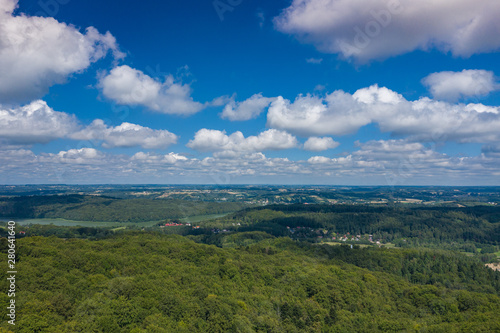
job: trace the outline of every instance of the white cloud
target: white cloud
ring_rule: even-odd
[[[275,98],[271,98],[263,97],[261,93],[255,94],[246,100],[242,102],[235,102],[233,98],[225,107],[220,117],[228,119],[232,121],[244,121],[256,118],[264,111]]]
[[[421,143],[413,142],[409,142],[405,140],[373,140],[365,143],[362,143],[358,141],[356,143],[357,146],[361,147],[364,152],[368,151],[373,152],[388,154],[398,154],[408,152],[420,151],[426,148]]]
[[[330,158],[322,156],[314,156],[309,159],[308,164],[315,165],[316,171],[331,175],[346,176],[359,176],[378,177],[387,185],[399,185],[418,180],[428,182],[430,178],[436,180],[440,177],[452,177],[454,172],[474,171],[478,176],[482,167],[469,163],[475,159],[462,160],[442,154],[425,147],[419,143],[414,143],[403,140],[380,140],[357,144],[360,149],[344,157]]]
[[[305,62],[312,64],[321,64],[323,60],[322,58],[309,58],[305,60],[307,61]]]
[[[125,65],[116,67],[107,75],[101,78],[99,84],[102,89],[104,96],[120,104],[127,105],[139,105],[144,106],[153,111],[168,114],[190,115],[198,112],[205,108],[205,105],[195,101],[191,96],[191,87],[187,84],[176,83],[171,75],[166,76],[164,83],[156,80],[136,69]]]
[[[356,131],[361,127],[371,122],[371,116],[363,107],[364,104],[358,102],[357,98],[349,94],[342,91],[336,91],[325,97],[306,95],[307,96],[299,95],[293,103],[279,96],[271,105],[268,110],[267,119],[268,126],[281,129],[285,129],[294,133],[307,136],[312,135],[323,135],[327,134],[338,135],[344,135],[352,133]],[[380,93],[387,93],[385,90]]]
[[[316,137],[311,137],[305,142],[304,147],[304,149],[310,151],[322,151],[330,149],[333,149],[339,146],[340,144],[329,137],[322,137],[324,138]]]
[[[141,161],[141,162],[153,164],[163,164],[165,163],[170,164],[174,164],[179,161],[187,161],[188,159],[187,157],[174,153],[170,153],[165,155],[161,155],[150,153],[138,152],[131,157],[131,160]]]
[[[339,54],[346,58],[352,57],[362,62],[374,59],[381,59],[406,53],[416,50],[425,50],[436,49],[445,53],[450,52],[455,56],[468,57],[474,54],[494,51],[500,48],[500,22],[498,18],[500,14],[500,3],[496,0],[486,0],[479,2],[468,0],[443,0],[425,1],[403,0],[338,0],[334,1],[320,0],[294,0],[290,6],[274,19],[275,26],[279,31],[293,35],[303,42],[312,44],[322,52]]]
[[[44,153],[37,155],[25,150],[12,151],[3,151],[0,155],[0,182],[5,183],[12,182],[12,176],[33,182],[52,183],[132,183],[136,181],[143,182],[159,182],[169,178],[171,182],[177,182],[180,176],[192,163],[186,157],[173,153],[162,155],[140,152],[132,156],[104,153],[93,148],[63,150],[58,153]],[[10,162],[5,163],[4,158]]]
[[[208,105],[215,107],[218,107],[223,106],[229,103],[234,102],[235,94],[232,96],[228,96],[226,95],[217,97],[212,100],[213,101],[208,102]]]
[[[409,142],[405,140],[373,140],[365,143],[356,143],[361,149],[352,153],[353,157],[366,163],[374,163],[374,165],[382,166],[385,168],[390,168],[390,163],[394,163],[394,161],[400,161],[404,160],[409,163],[417,161],[429,163],[443,162],[446,158],[444,154],[441,154],[423,146],[421,143]]]
[[[429,184],[429,179],[434,178],[436,181],[440,177],[446,178],[465,174],[473,170],[478,175],[481,171],[485,171],[483,167],[475,165],[477,158],[459,158],[446,155],[425,147],[419,143],[413,143],[402,140],[379,140],[358,144],[361,149],[352,154],[353,158],[359,165],[364,166],[366,170],[372,173],[384,175],[388,185],[398,185],[407,183],[409,179],[418,179]]]
[[[190,140],[187,146],[198,151],[222,151],[245,152],[255,152],[267,150],[278,150],[294,148],[298,146],[298,142],[295,137],[283,131],[271,129],[261,133],[257,136],[250,136],[245,138],[242,133],[238,131],[228,136],[223,131],[206,129],[200,129],[195,135],[194,139]]]
[[[45,143],[58,138],[62,138],[76,130],[78,126],[76,118],[65,113],[55,111],[48,106],[44,101],[38,100],[24,106],[12,108],[7,108],[0,106],[0,138],[12,143],[24,144]]]
[[[132,183],[215,183],[219,184],[250,183],[279,183],[362,184],[399,185],[422,184],[445,185],[498,184],[498,166],[500,162],[499,148],[495,144],[485,147],[479,156],[451,156],[437,152],[421,144],[404,140],[380,140],[361,143],[357,142],[357,149],[345,155],[331,158],[323,156],[315,156],[303,161],[295,161],[284,158],[270,158],[259,152],[241,152],[231,155],[231,151],[219,152],[203,159],[189,158],[177,153],[161,154],[146,152],[139,152],[132,156],[104,153],[92,148],[70,149],[56,153],[44,153],[37,155],[27,149],[10,149],[0,148],[0,183]]]
[[[260,9],[259,9],[256,14],[256,15],[258,19],[259,27],[262,29],[264,26],[266,20],[265,13]]]
[[[314,156],[308,159],[308,161],[309,163],[314,164],[323,164],[328,163],[332,161],[332,159],[322,156]]]
[[[0,16],[8,16],[12,14],[13,12],[17,7],[18,0],[0,0]]]
[[[499,89],[500,85],[496,83],[494,73],[490,71],[482,70],[464,70],[460,72],[443,71],[431,74],[423,79],[422,82],[430,91],[434,98],[451,101],[456,101],[462,98],[473,97],[480,97],[486,95],[495,90]]]
[[[31,17],[24,15],[13,15],[13,10],[17,5],[17,1],[4,0],[0,1],[0,103],[19,103],[28,102],[43,96],[53,84],[64,83],[71,74],[83,71],[92,63],[104,57],[111,49],[116,59],[124,56],[119,50],[114,37],[108,32],[104,35],[99,33],[94,27],[87,28],[84,35],[75,27],[57,21],[53,18],[37,17]]]
[[[495,156],[499,158],[500,158],[500,144],[494,144],[490,145],[485,145],[482,149],[482,153],[483,153],[489,156]]]
[[[131,147],[140,146],[146,149],[154,149],[165,148],[173,144],[177,143],[177,136],[166,130],[156,130],[138,125],[125,122],[118,126],[114,127],[109,127],[105,125],[103,120],[95,119],[90,125],[78,132],[71,135],[71,138],[78,140],[100,140],[104,141],[102,146],[106,148],[121,147]]]
[[[106,148],[121,147],[133,147],[140,146],[146,149],[156,149],[165,148],[177,142],[177,136],[166,130],[156,130],[127,122],[115,127],[108,127],[101,119],[96,119],[88,126],[84,128],[80,125],[76,117],[63,112],[55,111],[47,105],[45,101],[38,100],[24,106],[12,108],[0,107],[0,141],[4,149],[9,145],[28,145],[38,143],[46,143],[58,139],[65,139],[95,141],[103,141],[102,146]]]
[[[56,154],[46,154],[44,158],[57,161],[62,163],[79,164],[95,164],[96,162],[101,164],[105,162],[105,154],[93,148],[83,148],[79,149],[71,149],[67,151],[62,151]],[[43,161],[43,157],[41,160]]]
[[[384,87],[380,88],[376,85],[361,89],[352,94],[341,91],[336,91],[323,97],[307,95],[299,95],[293,103],[280,97],[270,105],[267,117],[267,123],[269,127],[285,130],[295,134],[307,136],[330,135],[345,135],[354,133],[362,127],[371,123],[378,124],[382,132],[390,132],[395,135],[409,136],[416,140],[431,141],[483,142],[492,142],[500,140],[500,108],[487,106],[480,104],[454,104],[423,98],[413,101],[408,101],[401,95]]]

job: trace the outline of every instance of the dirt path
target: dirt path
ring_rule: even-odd
[[[500,271],[500,263],[489,263],[491,264],[486,264],[486,266],[494,270]]]

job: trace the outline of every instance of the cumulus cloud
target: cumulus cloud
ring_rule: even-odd
[[[379,152],[393,154],[398,154],[407,152],[411,152],[420,151],[426,148],[424,146],[422,143],[414,142],[410,142],[406,140],[373,140],[363,143],[356,141],[355,143],[359,148],[360,146],[365,153],[366,151],[373,152]]]
[[[76,118],[65,113],[55,111],[51,108],[44,101],[38,100],[24,106],[12,108],[7,108],[0,106],[0,139],[12,143],[23,144],[46,143],[55,139],[64,137],[78,128],[77,122]]]
[[[424,1],[402,0],[338,0],[334,1],[316,0],[295,0],[274,19],[275,26],[279,31],[296,36],[301,41],[315,45],[321,52],[339,54],[346,58],[352,57],[362,62],[374,59],[381,59],[406,53],[416,50],[425,50],[436,49],[445,53],[451,52],[455,56],[468,57],[474,54],[494,51],[500,48],[500,22],[497,18],[500,14],[500,3],[496,0],[486,0],[479,2],[464,0],[451,1],[447,0]]]
[[[322,156],[314,156],[308,159],[308,161],[309,163],[314,164],[324,164],[328,163],[332,161],[332,159]]]
[[[495,77],[493,72],[484,70],[464,70],[460,72],[443,71],[431,74],[423,79],[422,82],[430,91],[434,98],[451,101],[453,102],[463,98],[472,97],[478,97],[486,95],[495,90],[499,89],[500,85],[496,82]]]
[[[178,136],[166,130],[156,130],[127,122],[115,127],[111,127],[104,124],[103,120],[97,119],[84,128],[75,116],[62,112],[55,111],[47,105],[46,101],[38,100],[21,107],[8,108],[0,106],[0,141],[4,149],[9,146],[28,145],[39,143],[46,143],[58,139],[65,139],[95,141],[102,141],[102,146],[106,148],[121,147],[134,147],[139,146],[146,149],[156,149],[165,148],[177,142]]]
[[[147,152],[139,152],[132,156],[105,153],[92,148],[71,149],[55,153],[42,153],[38,155],[26,149],[8,149],[0,146],[0,183],[24,182],[37,183],[120,183],[133,181],[140,183],[222,183],[226,184],[258,182],[274,183],[369,184],[394,185],[425,184],[469,184],[463,182],[471,182],[491,185],[495,179],[491,175],[498,175],[498,166],[500,162],[500,150],[496,144],[485,147],[479,156],[450,156],[436,151],[419,143],[411,142],[407,140],[378,140],[356,143],[357,148],[351,152],[337,157],[314,156],[304,161],[300,160],[296,161],[285,158],[270,158],[259,152],[241,152],[228,157],[221,151],[203,159],[189,158],[178,153],[158,154]]]
[[[500,140],[500,108],[487,106],[480,104],[451,104],[447,102],[437,101],[425,97],[414,101],[408,101],[401,95],[384,87],[372,86],[358,90],[353,95],[342,91],[336,91],[323,97],[308,95],[304,96],[300,95],[292,102],[281,97],[277,98],[269,108],[267,116],[267,123],[269,127],[285,130],[295,134],[307,136],[330,135],[343,135],[355,133],[360,128],[371,123],[377,124],[383,132],[389,132],[395,135],[409,136],[416,140],[435,141],[478,142],[482,143]]]
[[[154,149],[165,148],[173,144],[177,143],[177,136],[166,130],[155,130],[135,124],[125,122],[118,126],[114,127],[108,127],[103,120],[96,119],[87,127],[71,135],[70,138],[77,140],[96,140],[103,141],[102,146],[106,148],[123,147],[132,147],[139,146],[148,149]]]
[[[304,149],[310,151],[322,151],[330,149],[334,149],[340,145],[340,143],[334,141],[332,138],[328,137],[322,137],[324,138],[316,137],[310,137],[304,144]]]
[[[13,12],[17,7],[18,0],[0,0],[0,15],[4,16],[8,16],[12,14]]]
[[[255,94],[246,100],[242,102],[237,102],[233,99],[226,105],[222,112],[221,117],[233,121],[244,121],[256,118],[264,111],[275,98],[271,98],[263,97],[261,93]]]
[[[443,163],[447,160],[446,155],[438,153],[424,146],[423,144],[415,142],[409,142],[406,140],[373,140],[365,143],[355,142],[360,149],[352,153],[352,156],[367,163],[373,163],[373,165],[383,166],[384,168],[388,168],[390,163],[394,163],[394,161],[406,161],[408,165],[416,161],[428,163],[435,163],[434,167],[440,163]]]
[[[190,115],[198,112],[205,108],[204,104],[194,101],[191,95],[191,87],[187,84],[176,83],[172,75],[166,76],[163,82],[158,81],[138,70],[125,65],[113,68],[108,75],[101,77],[99,85],[104,95],[119,104],[136,106],[139,105],[144,106],[153,111],[167,114]]]
[[[327,134],[336,135],[344,135],[354,133],[361,127],[370,123],[376,110],[372,109],[376,102],[382,106],[394,106],[399,103],[402,97],[386,88],[378,88],[378,86],[371,86],[368,91],[363,89],[359,90],[353,95],[339,90],[327,95],[323,97],[308,95],[299,95],[293,103],[280,96],[271,104],[267,116],[268,126],[276,128],[285,129],[298,134],[307,136],[312,135],[323,135]]]
[[[56,161],[63,163],[78,164],[90,164],[101,163],[105,162],[104,160],[105,154],[93,148],[82,148],[80,149],[71,149],[67,151],[62,151],[56,154],[45,154],[45,160],[49,160]],[[41,158],[41,161],[44,161],[44,158]]]
[[[166,155],[162,155],[151,153],[138,152],[131,157],[131,160],[140,161],[144,163],[157,164],[161,164],[165,163],[170,164],[174,164],[178,161],[186,161],[189,159],[186,157],[172,152]]]
[[[108,32],[102,35],[93,27],[88,27],[84,34],[74,27],[57,21],[53,18],[37,17],[31,17],[24,15],[13,15],[13,11],[17,5],[17,1],[3,0],[0,3],[0,102],[14,104],[28,102],[43,96],[53,84],[64,83],[71,74],[83,71],[93,63],[104,57],[111,49],[116,59],[125,56],[119,50],[115,38]]]
[[[364,143],[356,142],[359,149],[346,156],[331,158],[320,156],[311,157],[307,162],[323,172],[332,175],[357,176],[366,175],[380,177],[386,185],[399,185],[418,180],[428,182],[430,178],[435,180],[448,174],[468,172],[474,170],[479,174],[482,167],[478,162],[479,158],[455,158],[437,152],[418,143],[409,142],[405,140],[374,140]]]
[[[274,129],[270,129],[255,136],[250,136],[246,138],[239,130],[228,136],[224,131],[205,129],[200,129],[195,135],[194,139],[190,140],[187,146],[198,151],[222,151],[245,152],[252,152],[257,151],[290,149],[298,146],[298,142],[296,138],[288,133]]]

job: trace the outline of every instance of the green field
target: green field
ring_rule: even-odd
[[[131,223],[133,222],[120,222],[78,221],[71,220],[59,218],[51,218],[29,219],[17,219],[14,218],[10,219],[6,219],[5,221],[9,220],[13,220],[19,225],[39,224],[42,225],[69,226],[98,227],[117,227],[136,226],[147,227],[152,226],[156,224],[161,221],[154,221]],[[181,221],[191,223],[196,223],[209,220],[218,218],[223,217],[230,213],[226,213],[224,214],[212,214],[200,215],[182,218]]]
[[[157,221],[141,222],[135,223],[113,222],[107,222],[85,221],[76,221],[58,218],[57,219],[49,218],[43,218],[41,219],[12,219],[19,225],[23,225],[36,224],[45,225],[66,226],[72,226],[95,227],[112,227],[137,226],[151,226],[159,222]]]
[[[356,244],[341,242],[327,241],[323,241],[325,242],[316,243],[319,245],[323,245],[340,246],[352,246],[350,245],[356,246],[360,248],[365,248],[370,247],[375,245],[361,244]]]
[[[210,214],[185,217],[179,220],[183,221],[182,222],[194,223],[201,222],[214,219],[221,218],[231,213],[225,213],[223,214]]]

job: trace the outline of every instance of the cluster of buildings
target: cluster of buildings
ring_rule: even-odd
[[[191,223],[184,223],[186,224],[174,222],[170,222],[168,223],[163,224],[165,225],[160,225],[160,228],[170,227],[181,226],[191,226]],[[195,229],[199,229],[201,227],[199,226],[194,226],[191,228]]]

